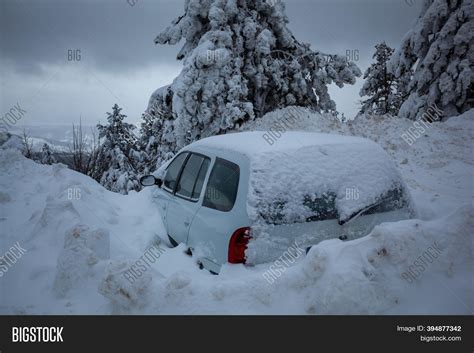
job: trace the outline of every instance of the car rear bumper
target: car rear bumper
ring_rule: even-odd
[[[297,246],[304,249],[311,247],[322,241],[330,239],[338,238],[345,241],[357,239],[369,234],[376,225],[386,222],[394,222],[411,218],[411,214],[408,208],[398,210],[361,216],[341,226],[336,219],[322,221],[290,224],[257,226],[255,228],[254,237],[250,242],[246,253],[247,257],[247,263],[254,264],[264,263],[276,260],[278,258],[291,247]]]

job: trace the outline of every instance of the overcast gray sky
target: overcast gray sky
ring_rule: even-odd
[[[106,114],[115,102],[122,106],[130,122],[138,122],[152,92],[157,88],[171,82],[181,69],[181,63],[174,58],[181,46],[158,46],[153,43],[154,38],[177,16],[183,13],[184,0],[137,0],[133,7],[125,0],[0,0],[0,70],[1,76],[0,99],[1,117],[17,103],[28,112],[20,123],[25,125],[68,124],[78,121],[81,116],[84,124],[94,124],[105,119]],[[344,54],[349,50],[359,54],[357,65],[364,71],[371,62],[375,44],[384,40],[391,46],[397,48],[403,37],[418,16],[421,0],[285,0],[290,28],[299,40],[310,43],[313,48],[328,53]],[[359,79],[356,85],[330,89],[339,111],[353,117],[357,110],[358,93],[363,79]],[[80,50],[80,61],[68,61],[68,50]]]

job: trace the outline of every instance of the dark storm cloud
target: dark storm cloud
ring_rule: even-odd
[[[313,48],[344,54],[347,49],[358,49],[362,55],[370,57],[373,53],[375,44],[385,40],[390,45],[396,47],[417,17],[422,0],[325,0],[321,1],[313,0],[286,0],[287,11],[290,21],[290,26],[298,39],[312,44]]]
[[[158,47],[152,42],[155,36],[175,17],[182,11],[183,5],[182,1],[161,1],[139,0],[132,6],[125,0],[102,0],[98,1],[88,0],[2,0],[0,20],[1,32],[1,57],[14,63],[17,70],[27,72],[37,71],[43,64],[59,64],[67,60],[67,51],[71,49],[79,49],[83,60],[99,69],[112,71],[131,70],[156,63],[169,62],[175,59],[176,49],[168,46]]]
[[[109,71],[132,70],[157,63],[174,62],[178,48],[170,46],[154,46],[153,38],[177,16],[182,13],[184,0],[75,0],[3,0],[1,7],[1,57],[14,63],[17,70],[27,73],[37,71],[43,64],[56,64],[66,61],[68,49],[81,49],[82,58],[100,70]],[[357,49],[370,57],[373,45],[378,41],[385,40],[392,45],[397,45],[417,14],[419,0],[329,0],[325,1],[309,0],[286,0],[290,26],[297,38],[310,43],[316,49],[342,53],[350,49]]]
[[[158,46],[153,43],[154,38],[170,24],[172,20],[183,13],[184,0],[105,0],[0,0],[0,62],[2,82],[0,93],[0,109],[3,113],[20,100],[31,113],[21,122],[27,124],[52,124],[76,122],[79,117],[92,124],[103,118],[113,104],[119,103],[131,121],[137,122],[147,105],[149,97],[155,89],[171,82],[181,69],[181,63],[175,60],[181,45],[171,46]],[[422,0],[285,0],[290,28],[298,40],[312,44],[312,48],[330,54],[351,54],[363,72],[371,62],[375,44],[384,40],[391,46],[396,48],[418,14]],[[330,87],[331,97],[336,101],[339,111],[354,117],[358,109],[359,91],[363,81],[359,79],[354,86],[346,86],[342,89]],[[67,62],[68,50],[80,50],[81,62]]]

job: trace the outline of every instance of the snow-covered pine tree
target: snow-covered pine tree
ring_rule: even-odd
[[[109,113],[107,118],[108,124],[104,125],[98,124],[99,137],[101,144],[98,149],[95,165],[90,175],[109,190],[125,194],[132,190],[138,191],[140,187],[138,179],[140,154],[135,147],[138,140],[133,133],[135,126],[131,124],[124,122],[125,115],[121,113],[121,109],[116,103],[112,109],[112,113]]]
[[[46,143],[44,143],[42,147],[41,158],[40,160],[41,164],[46,164],[50,165],[56,163],[56,161],[54,157],[51,152],[49,145]]]
[[[211,135],[221,134],[239,127],[247,121],[260,117],[272,110],[292,105],[309,107],[322,111],[334,111],[336,107],[328,92],[328,85],[334,83],[341,87],[345,84],[355,84],[355,78],[362,74],[357,66],[340,55],[329,56],[317,51],[310,50],[310,45],[298,42],[287,27],[288,19],[285,13],[285,7],[281,0],[185,0],[185,13],[173,21],[171,25],[155,39],[155,43],[175,45],[183,38],[185,42],[176,59],[184,61],[183,70],[170,86],[161,88],[152,95],[147,113],[154,109],[164,113],[159,124],[160,130],[154,135],[160,146],[158,162],[192,141]],[[309,83],[304,77],[311,77]]]
[[[420,16],[414,28],[407,33],[399,50],[393,55],[388,68],[399,78],[403,77],[409,70],[414,69],[413,77],[408,87],[408,96],[399,111],[399,116],[411,119],[417,119],[433,104],[443,110],[445,116],[457,115],[471,108],[472,104],[468,96],[473,86],[474,43],[473,39],[474,27],[474,2],[470,0],[425,0]]]
[[[388,114],[394,114],[398,113],[398,107],[395,106],[396,101],[395,96],[396,81],[394,75],[387,70],[387,64],[394,50],[388,46],[385,42],[375,45],[376,50],[373,57],[376,61],[365,71],[363,78],[366,80],[359,93],[361,97],[366,96],[370,97],[362,102],[361,113],[372,113],[381,115]]]
[[[399,77],[395,77],[395,91],[392,102],[394,109],[394,115],[397,115],[400,110],[400,108],[405,101],[408,97],[410,93],[410,83],[412,79],[413,75],[413,69],[407,69],[404,74]]]
[[[141,146],[144,162],[143,174],[146,174],[157,169],[158,154],[162,155],[164,160],[170,159],[173,154],[170,148],[170,144],[166,142],[166,138],[172,135],[172,131],[171,120],[164,118],[167,116],[172,116],[171,106],[171,102],[162,99],[162,97],[170,97],[168,92],[170,88],[168,85],[155,92],[154,96],[150,100],[147,111],[142,116],[142,121],[140,131],[139,145]],[[159,144],[165,142],[163,146]]]

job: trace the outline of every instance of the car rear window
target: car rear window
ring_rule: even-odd
[[[336,193],[327,192],[318,196],[306,194],[301,199],[299,207],[294,209],[293,212],[288,212],[287,202],[282,199],[271,202],[270,203],[264,202],[259,205],[259,213],[262,219],[263,219],[270,224],[286,224],[310,222],[332,219],[337,219],[339,216],[335,203],[336,197]]]
[[[229,161],[217,158],[210,176],[204,197],[203,206],[225,212],[229,211],[233,208],[237,194],[240,175],[240,170],[238,165]]]
[[[340,217],[336,204],[338,195],[334,192],[326,192],[319,195],[311,195],[308,193],[301,198],[300,207],[298,207],[292,212],[288,212],[287,203],[282,199],[270,202],[266,202],[260,203],[258,207],[260,216],[266,223],[277,225],[321,221],[335,219],[339,219]],[[393,211],[408,206],[408,201],[402,187],[396,186],[380,196],[370,205],[366,209],[361,215],[365,215]],[[357,213],[364,210],[358,210]]]
[[[364,215],[387,212],[407,207],[409,206],[409,202],[403,187],[397,186],[382,195],[374,202],[374,206],[370,208],[361,215]]]

